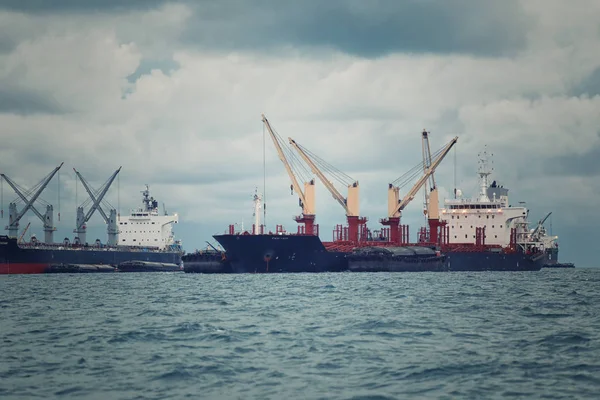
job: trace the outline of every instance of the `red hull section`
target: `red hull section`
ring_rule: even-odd
[[[39,274],[44,273],[49,264],[43,263],[0,263],[0,274]]]

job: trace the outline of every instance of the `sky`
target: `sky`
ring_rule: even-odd
[[[282,138],[290,137],[360,183],[360,214],[369,218],[369,228],[380,229],[379,219],[387,216],[387,185],[421,161],[421,130],[429,130],[432,149],[438,149],[455,136],[459,137],[456,147],[435,172],[442,202],[458,187],[467,197],[477,193],[477,154],[485,148],[493,155],[493,178],[510,189],[510,203],[526,202],[533,223],[553,212],[546,225],[560,240],[560,259],[585,267],[600,266],[594,251],[600,217],[598,202],[600,183],[600,1],[510,0],[487,2],[472,0],[315,1],[285,2],[270,0],[175,1],[59,0],[1,0],[0,13],[0,171],[23,187],[31,188],[63,161],[64,165],[40,197],[62,215],[55,218],[57,240],[73,236],[76,207],[86,200],[84,188],[75,180],[75,167],[93,187],[99,188],[117,168],[123,167],[105,199],[123,214],[140,205],[145,183],[168,212],[178,212],[180,220],[174,231],[187,252],[202,248],[232,223],[251,228],[254,190],[265,193],[267,230],[281,223],[289,232],[297,229],[292,217],[300,213],[297,196],[289,194],[290,181],[260,120],[263,112]],[[316,214],[322,240],[331,240],[334,225],[345,224],[345,212],[321,184],[317,183]],[[424,223],[422,198],[418,197],[403,211],[403,223],[410,225],[412,239]],[[89,220],[88,238],[106,239],[106,227],[99,213]],[[42,223],[31,211],[21,220],[21,229],[31,221],[30,233],[43,237]],[[17,197],[4,181],[2,191],[3,226],[8,224],[8,203]]]

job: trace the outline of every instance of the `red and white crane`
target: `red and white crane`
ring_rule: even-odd
[[[352,242],[358,242],[360,227],[366,223],[367,219],[359,217],[359,193],[360,189],[358,181],[353,179],[325,162],[320,158],[299,144],[291,138],[288,138],[290,143],[321,181],[329,191],[333,197],[345,210],[348,223],[348,240]],[[326,177],[322,171],[325,168],[334,174],[344,179],[348,189],[348,195],[345,199],[335,187],[331,181]],[[321,164],[321,169],[317,164]]]
[[[276,148],[278,155],[286,170],[291,181],[291,189],[296,192],[299,197],[299,204],[302,210],[302,214],[294,218],[296,222],[305,226],[298,232],[309,235],[318,235],[318,227],[314,225],[315,217],[315,183],[314,179],[305,179],[303,191],[295,175],[306,175],[300,173],[301,164],[295,158],[294,153],[289,150],[281,138],[274,130],[264,114],[262,114],[262,120]]]
[[[459,138],[455,137],[432,156],[430,165],[424,165],[422,175],[401,200],[399,193],[401,185],[395,183],[403,180],[406,185],[415,175],[415,170],[421,168],[421,163],[395,181],[389,184],[388,189],[388,217],[379,221],[390,228],[390,241],[394,243],[401,243],[401,238],[399,229],[402,212],[405,208],[414,198],[417,193],[425,184],[441,162]],[[437,188],[433,188],[428,195],[428,219],[430,223],[430,230],[432,237],[437,237],[437,227],[439,223],[438,197]],[[434,226],[433,233],[431,229],[432,225]]]

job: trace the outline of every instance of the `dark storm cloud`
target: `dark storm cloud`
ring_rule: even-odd
[[[8,53],[14,49],[17,43],[17,41],[8,37],[8,36],[0,34],[0,54],[7,53]]]
[[[295,2],[269,0],[241,1],[231,0],[211,3],[200,3],[195,5],[196,17],[188,25],[184,37],[190,43],[205,47],[232,49],[253,49],[258,48],[273,49],[291,46],[299,48],[310,47],[332,48],[351,54],[366,57],[375,57],[397,52],[432,53],[459,53],[492,56],[511,54],[525,46],[525,38],[528,21],[516,1],[484,2],[473,0],[448,1],[444,0],[384,0],[374,1],[310,0]]]
[[[524,47],[526,32],[531,21],[524,13],[516,0],[485,2],[477,0],[373,0],[315,0],[293,1],[267,0],[177,1],[157,0],[91,0],[87,1],[75,0],[5,0],[0,3],[0,8],[30,13],[66,13],[117,12],[127,10],[145,10],[169,3],[185,3],[195,11],[187,24],[182,37],[186,44],[210,50],[252,50],[279,51],[286,48],[335,50],[363,57],[377,57],[397,52],[474,54],[480,56],[500,56],[513,54]]]
[[[44,95],[27,89],[4,87],[0,87],[0,113],[12,113],[20,115],[43,114],[60,114],[66,111],[55,99],[48,95]]]
[[[53,13],[76,12],[113,11],[139,9],[150,9],[166,2],[165,0],[2,0],[0,3],[0,9],[30,13]]]
[[[554,158],[545,162],[545,169],[548,173],[560,176],[589,177],[596,177],[600,176],[600,163],[597,161],[600,160],[600,146],[590,148],[586,153],[579,155],[565,155]],[[600,138],[600,129],[596,134]],[[576,133],[572,136],[576,137]]]
[[[150,74],[152,70],[158,70],[162,71],[166,75],[170,75],[171,71],[177,70],[179,68],[179,64],[176,61],[167,59],[163,60],[153,60],[145,59],[140,62],[140,64],[136,70],[136,71],[127,77],[128,81],[132,83],[134,82],[143,75]]]
[[[598,67],[588,76],[584,79],[576,86],[572,92],[572,95],[578,96],[585,95],[592,97],[600,94],[600,67]]]

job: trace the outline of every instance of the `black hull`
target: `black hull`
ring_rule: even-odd
[[[230,263],[225,256],[219,252],[211,252],[202,252],[186,254],[182,258],[184,272],[189,273],[234,273]]]
[[[328,251],[317,236],[301,235],[270,235],[215,235],[214,237],[225,250],[227,258],[231,265],[231,272],[237,273],[254,272],[330,272],[353,271],[357,272],[378,271],[530,271],[538,271],[548,262],[548,256],[544,254],[530,255],[518,252],[514,253],[492,252],[493,251],[466,252],[450,251],[443,254],[444,261],[438,261],[428,265],[416,266],[398,262],[394,265],[377,265],[376,261],[350,268],[348,257],[349,252]]]
[[[55,245],[47,246],[41,245],[37,247],[29,246],[18,246],[16,239],[0,235],[0,274],[38,273],[51,272],[52,266],[57,270],[56,266],[81,265],[96,265],[117,266],[122,263],[130,261],[138,261],[173,264],[181,265],[181,253],[173,251],[148,251],[115,248],[69,247]]]
[[[543,265],[543,268],[575,268],[575,265],[572,263],[550,263],[552,264],[547,264]]]
[[[441,272],[446,270],[445,265],[445,256],[441,256],[435,258],[419,260],[406,259],[402,260],[374,259],[366,259],[356,260],[350,259],[348,262],[348,269],[352,272]]]
[[[232,272],[237,273],[294,272],[339,272],[348,270],[348,263],[344,253],[327,251],[318,236],[300,235],[296,236],[292,235],[215,235],[214,237],[225,250],[227,259],[230,263]]]
[[[450,252],[443,253],[447,256],[446,266],[448,271],[539,271],[546,262],[546,257],[542,254],[534,255],[528,255],[521,253],[483,252]]]

